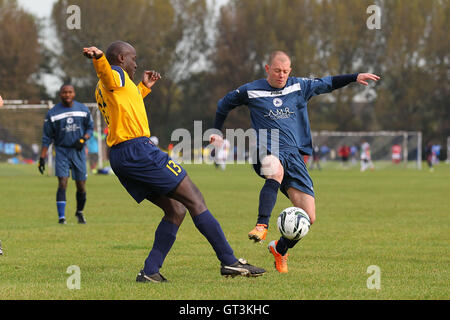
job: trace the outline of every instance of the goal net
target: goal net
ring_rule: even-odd
[[[343,167],[360,166],[361,154],[365,153],[362,147],[365,142],[370,148],[370,160],[375,163],[377,169],[393,166],[422,169],[422,132],[396,131],[353,132],[321,131],[318,132],[313,132],[313,144],[318,155],[322,162],[334,161],[335,162],[339,161]]]
[[[0,108],[0,162],[6,162],[16,164],[20,164],[24,163],[29,164],[35,163],[39,160],[41,148],[43,129],[43,124],[47,113],[54,105],[52,101],[41,101],[40,103],[34,104],[21,100],[6,100],[4,106]],[[90,109],[94,122],[94,137],[90,139],[96,139],[92,142],[96,142],[97,148],[91,150],[91,160],[95,155],[95,160],[98,168],[102,168],[107,159],[107,150],[104,131],[106,126],[100,112],[97,107],[96,103],[84,103]],[[48,170],[46,170],[48,174],[53,174],[53,168],[54,154],[52,146],[50,146],[47,162]]]

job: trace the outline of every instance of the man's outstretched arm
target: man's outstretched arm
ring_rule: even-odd
[[[93,64],[96,70],[97,75],[106,89],[112,89],[117,88],[122,86],[119,73],[117,76],[117,81],[114,75],[113,70],[110,64],[101,50],[95,47],[83,48],[83,54],[88,58],[93,60]]]
[[[353,82],[357,82],[363,85],[368,86],[368,80],[377,81],[381,78],[375,74],[367,73],[358,73],[354,74],[348,74],[333,76],[329,76],[322,78],[311,79],[299,78],[303,84],[303,88],[302,93],[307,101],[314,96],[326,93],[329,93],[340,88],[344,87]]]
[[[381,78],[380,77],[374,74],[368,73],[359,73],[355,74],[351,74],[334,76],[332,78],[332,89],[335,90],[343,87],[353,82],[357,82],[363,85],[367,86],[368,84],[367,80],[377,81]]]

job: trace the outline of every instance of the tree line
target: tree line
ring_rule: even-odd
[[[51,21],[56,33],[55,46],[50,47],[43,42],[43,23],[20,7],[16,0],[0,0],[0,94],[7,99],[58,99],[56,92],[47,92],[42,75],[55,74],[64,82],[73,83],[77,90],[77,100],[85,102],[94,101],[93,94],[97,79],[91,64],[81,56],[81,47],[94,45],[104,49],[113,41],[120,39],[134,44],[138,54],[139,75],[145,69],[155,69],[164,76],[146,101],[151,131],[165,144],[169,143],[171,132],[177,128],[192,128],[194,120],[204,120],[204,127],[212,127],[218,100],[228,92],[249,81],[265,77],[264,66],[270,53],[275,50],[285,50],[292,58],[294,76],[313,77],[361,72],[372,72],[381,76],[382,80],[366,89],[354,84],[328,95],[315,98],[309,103],[309,113],[313,130],[369,131],[380,130],[423,131],[425,141],[444,144],[450,133],[450,57],[449,29],[450,1],[443,0],[229,0],[220,7],[215,1],[199,0],[97,0],[58,0],[53,7]],[[250,124],[247,108],[238,108],[231,113],[225,124],[226,128],[248,128]],[[369,29],[366,22],[370,15],[366,9],[373,4],[379,6],[381,14],[380,29]],[[77,5],[80,9],[80,29],[72,29],[67,27],[68,5]]]

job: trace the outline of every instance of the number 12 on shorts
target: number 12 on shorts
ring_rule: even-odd
[[[178,165],[172,160],[170,160],[166,166],[169,170],[171,170],[174,175],[177,176],[182,172],[182,168]]]

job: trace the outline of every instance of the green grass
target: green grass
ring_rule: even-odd
[[[90,176],[87,183],[88,201],[85,210],[88,225],[77,225],[75,218],[75,186],[71,180],[67,193],[68,203],[67,207],[68,225],[58,226],[55,201],[57,182],[56,177],[40,176],[35,166],[0,164],[0,238],[5,253],[0,258],[0,299],[110,299],[229,300],[372,299],[450,299],[450,266],[450,166],[441,163],[434,172],[391,168],[362,173],[355,168],[340,171],[339,167],[311,172],[316,188],[317,221],[306,238],[290,252],[289,273],[281,275],[276,272],[266,246],[252,243],[246,237],[256,221],[259,192],[263,182],[248,165],[229,165],[226,172],[217,171],[211,166],[185,166],[191,177],[203,193],[211,211],[220,222],[236,255],[268,270],[263,277],[252,279],[245,278],[223,279],[219,273],[219,262],[210,246],[187,217],[161,271],[171,282],[157,285],[135,283],[135,278],[151,248],[155,229],[161,218],[161,212],[149,203],[137,205],[121,186],[115,176]],[[292,204],[280,193],[271,221],[268,240],[279,238],[276,223],[278,212]],[[367,269],[371,264],[381,268],[381,290],[368,290],[366,283],[368,278]],[[68,290],[66,283],[68,278],[67,267],[77,265],[81,270],[81,290]]]

